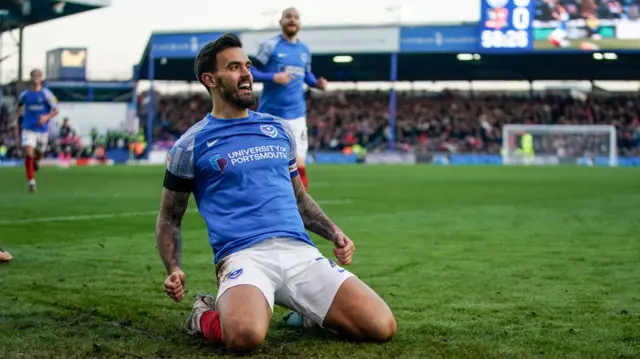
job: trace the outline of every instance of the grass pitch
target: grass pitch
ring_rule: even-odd
[[[311,166],[311,195],[325,203],[324,209],[355,240],[358,250],[349,269],[379,292],[393,309],[398,321],[398,336],[385,345],[348,343],[325,333],[297,331],[280,327],[275,320],[266,342],[252,357],[270,358],[639,358],[640,350],[640,170],[634,169],[559,167],[504,168],[500,167],[474,167]],[[21,169],[0,169],[0,245],[15,256],[13,263],[0,266],[0,358],[193,358],[226,356],[225,350],[190,337],[181,329],[197,291],[216,291],[212,254],[201,219],[196,212],[187,213],[184,226],[184,269],[187,275],[188,299],[176,305],[161,291],[165,273],[155,247],[154,226],[163,175],[161,167],[116,167],[110,168],[42,169],[38,174],[39,194],[28,195]],[[329,242],[314,238],[325,255],[331,255]],[[284,311],[278,308],[273,318],[277,320]]]

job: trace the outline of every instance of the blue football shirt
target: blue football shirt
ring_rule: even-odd
[[[306,102],[304,88],[305,83],[311,87],[316,87],[317,80],[311,71],[311,53],[308,47],[301,41],[291,42],[285,39],[282,35],[278,35],[260,44],[255,59],[262,65],[260,71],[252,65],[252,75],[256,81],[265,82],[259,102],[258,112],[267,113],[288,120],[298,119],[306,116]],[[286,85],[281,85],[272,81],[273,75],[280,72],[289,72],[294,78]]]
[[[48,133],[50,120],[44,125],[39,125],[40,117],[49,113],[54,109],[58,107],[58,102],[54,94],[48,88],[42,88],[40,91],[26,90],[21,93],[19,97],[18,103],[24,107],[24,113],[22,121],[22,129],[42,133]]]
[[[287,122],[270,115],[250,111],[248,118],[232,119],[219,119],[209,115],[189,129],[170,149],[167,162],[167,172],[184,179],[193,179],[193,193],[200,213],[206,224],[216,263],[226,256],[265,240],[276,237],[289,237],[314,245],[306,231],[298,209],[291,178],[297,176],[295,141]]]

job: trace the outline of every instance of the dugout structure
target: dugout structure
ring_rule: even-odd
[[[299,36],[311,49],[313,71],[317,76],[326,78],[330,81],[347,82],[382,81],[394,83],[398,81],[501,81],[512,80],[533,82],[539,80],[640,80],[640,30],[638,34],[638,51],[630,50],[583,51],[570,49],[538,50],[533,48],[533,41],[524,48],[487,48],[481,37],[487,26],[480,26],[484,19],[478,23],[441,26],[371,26],[349,27],[303,27]],[[176,32],[154,32],[148,42],[139,63],[136,67],[134,80],[150,80],[152,90],[155,80],[198,82],[193,73],[194,58],[203,45],[218,38],[226,31],[238,34],[250,56],[256,54],[258,45],[263,41],[279,33],[279,29],[258,30],[247,30]],[[396,111],[396,93],[392,87],[390,92],[389,113],[390,127],[395,129]],[[148,104],[147,133],[150,134],[155,111],[153,93],[151,90]],[[390,150],[395,149],[394,134],[392,130],[389,145]],[[513,4],[512,0],[504,0],[509,4]]]

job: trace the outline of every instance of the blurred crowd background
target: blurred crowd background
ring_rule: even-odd
[[[411,91],[397,92],[396,151],[422,153],[476,153],[499,154],[502,146],[502,125],[509,124],[610,124],[617,126],[619,156],[640,156],[640,96],[631,94],[620,94],[592,95],[580,99],[564,94],[539,93],[532,96],[527,94],[466,93],[446,90],[441,92]],[[390,133],[389,122],[389,96],[387,91],[335,91],[324,93],[314,92],[308,99],[308,134],[311,151],[341,151],[346,147],[359,144],[371,152],[388,150]],[[211,103],[205,94],[182,94],[156,96],[157,108],[153,129],[153,149],[167,149],[184,132],[203,117],[211,108]],[[15,114],[3,106],[0,118],[0,146],[6,147],[7,157],[19,155],[16,147]],[[105,144],[107,149],[127,147],[131,136],[139,135],[115,131],[107,134],[92,134],[92,142],[99,141]],[[147,119],[146,106],[140,104],[138,115],[141,119]],[[55,144],[56,138],[52,136],[50,145],[51,155],[55,156]]]
[[[612,124],[617,127],[619,154],[625,156],[640,155],[640,95],[592,95],[581,100],[564,94],[506,94],[478,93],[472,94],[450,91],[435,92],[417,91],[397,92],[396,150],[419,152],[480,153],[499,154],[502,143],[502,126],[506,124]],[[387,91],[337,91],[325,93],[314,93],[308,100],[308,122],[310,151],[340,151],[346,146],[360,144],[372,152],[388,149],[389,129],[389,96]],[[159,97],[153,137],[157,139],[156,148],[168,148],[179,135],[203,117],[211,109],[211,104],[204,94],[180,94]],[[140,118],[146,118],[145,106],[141,106]]]

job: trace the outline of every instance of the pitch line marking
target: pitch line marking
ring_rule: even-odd
[[[159,209],[154,211],[123,212],[119,213],[105,213],[82,215],[74,215],[53,217],[31,218],[7,220],[0,220],[0,225],[14,225],[34,223],[62,222],[67,221],[74,221],[85,220],[102,219],[124,217],[132,217],[143,216],[158,215]],[[341,200],[321,200],[315,201],[320,205],[347,205],[352,203],[352,201],[347,199]],[[190,209],[185,213],[198,213],[198,209]]]

